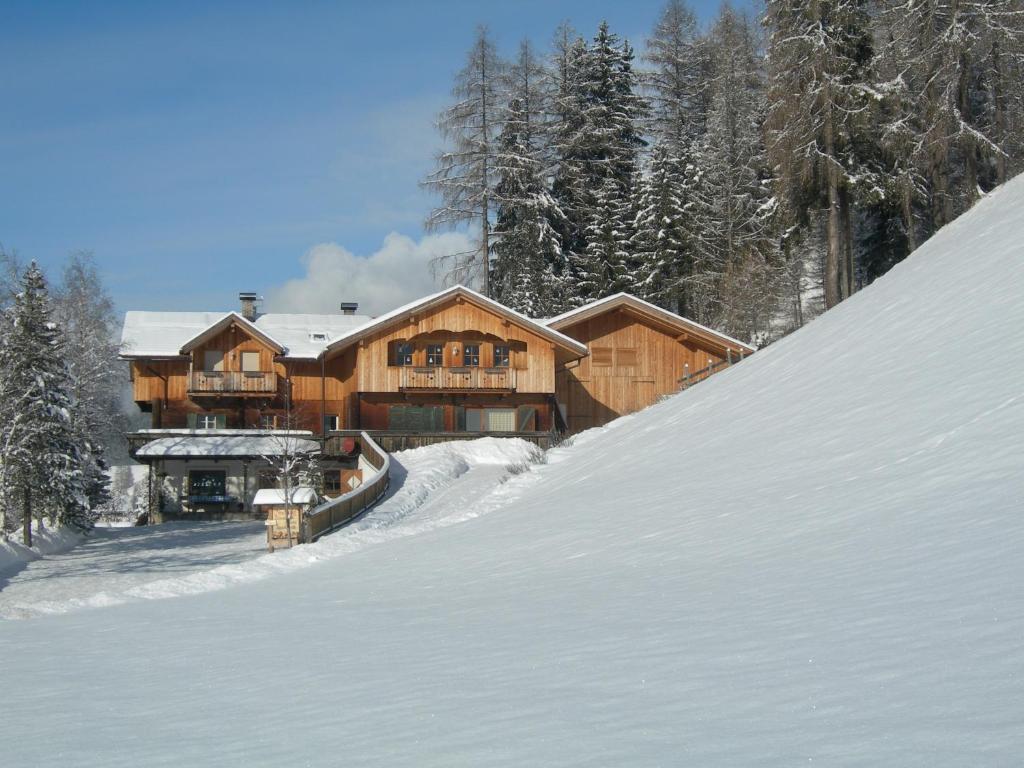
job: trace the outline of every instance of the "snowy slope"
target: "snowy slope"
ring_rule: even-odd
[[[505,504],[464,523],[385,541],[280,577],[207,594],[0,624],[0,651],[7,660],[3,686],[10,702],[0,726],[12,765],[707,766],[792,765],[945,766],[1019,764],[1024,735],[1024,332],[1024,269],[1024,181],[1023,177],[985,200],[876,284],[791,337],[695,388],[553,452],[551,461],[502,485]]]

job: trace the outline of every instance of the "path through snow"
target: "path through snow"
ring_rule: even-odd
[[[356,551],[379,542],[468,519],[500,505],[502,495],[496,492],[508,475],[508,465],[527,462],[538,453],[534,445],[519,439],[482,438],[478,440],[446,443],[393,454],[392,487],[386,499],[357,522],[311,545],[267,555],[263,523],[171,523],[154,527],[97,529],[84,543],[71,551],[0,570],[0,618],[23,618],[145,599],[156,599],[225,588],[233,584],[253,581]]]

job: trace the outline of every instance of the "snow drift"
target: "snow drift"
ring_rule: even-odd
[[[590,434],[504,487],[504,504],[470,521],[388,541],[261,583],[169,601],[142,603],[0,626],[0,646],[9,660],[29,648],[31,663],[7,665],[4,683],[13,706],[1,721],[11,764],[144,765],[722,765],[1003,765],[1017,763],[1024,734],[1020,672],[1024,667],[1024,517],[1024,333],[1024,281],[1019,244],[1024,236],[1024,177],[989,196],[880,281],[803,330],[685,393]]]

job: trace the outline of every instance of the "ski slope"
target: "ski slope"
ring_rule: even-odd
[[[1023,177],[988,197],[882,279],[801,331],[698,386],[551,453],[549,462],[503,483],[474,518],[393,538],[268,579],[208,593],[0,624],[7,707],[0,727],[10,765],[145,766],[621,766],[912,766],[1017,765],[1024,742],[1024,337],[1024,182]]]
[[[271,577],[393,538],[460,521],[479,514],[486,496],[493,496],[492,506],[500,505],[502,496],[494,490],[508,475],[508,466],[531,461],[538,449],[522,439],[485,439],[436,445],[392,454],[392,483],[386,498],[354,523],[312,545],[267,555],[264,523],[171,523],[150,527],[97,528],[83,541],[76,535],[47,533],[40,541],[53,543],[46,558],[19,547],[31,557],[3,557],[5,545],[0,545],[0,618],[20,619],[150,599],[160,599],[215,590]]]

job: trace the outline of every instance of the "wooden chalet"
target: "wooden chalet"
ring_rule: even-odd
[[[266,470],[275,452],[287,451],[289,441],[317,449],[324,471],[323,492],[329,496],[343,496],[378,469],[382,461],[367,462],[359,449],[371,434],[376,452],[486,434],[518,435],[545,445],[553,433],[586,429],[640,409],[754,351],[749,346],[628,295],[618,294],[544,322],[530,319],[466,287],[455,286],[375,318],[355,315],[355,304],[343,304],[341,315],[258,314],[255,294],[240,294],[241,309],[233,312],[128,312],[122,338],[122,356],[129,362],[135,403],[153,416],[151,428],[128,435],[132,456],[149,464],[159,520],[175,516],[228,518],[252,516],[256,492],[274,485]]]
[[[602,425],[618,417],[652,405],[661,397],[675,392],[754,352],[753,347],[625,293],[621,293],[594,302],[546,321],[548,326],[586,345],[588,355],[558,368],[556,392],[569,431],[574,432]]]

